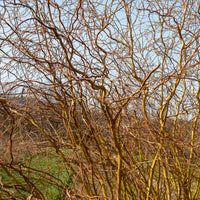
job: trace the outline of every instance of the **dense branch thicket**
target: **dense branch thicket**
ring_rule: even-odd
[[[0,162],[0,193],[1,199],[92,199],[107,200],[154,199],[161,200],[196,199],[200,198],[200,161],[199,157],[200,149],[199,119],[200,111],[200,19],[199,6],[196,0],[170,1],[165,0],[157,1],[95,0],[60,1],[54,0],[0,0],[0,84],[1,88],[0,107],[1,128],[0,133],[0,146],[2,150]],[[31,163],[42,161],[44,157],[45,163],[49,163],[48,168],[39,168]],[[51,169],[56,169],[57,173],[52,173]],[[55,190],[52,196],[51,187]]]

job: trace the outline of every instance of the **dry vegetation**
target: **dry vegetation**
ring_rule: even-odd
[[[79,199],[88,200],[129,200],[133,199],[150,200],[194,200],[200,198],[200,129],[199,125],[200,105],[200,43],[200,17],[198,1],[163,1],[128,1],[124,0],[110,1],[92,1],[20,0],[0,0],[0,82],[1,90],[0,111],[0,199],[49,200]]]

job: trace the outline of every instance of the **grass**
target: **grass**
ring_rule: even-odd
[[[46,200],[64,200],[63,196],[64,194],[64,187],[70,188],[75,181],[71,178],[73,174],[69,170],[55,152],[54,150],[47,150],[44,152],[35,154],[31,156],[27,156],[18,160],[19,165],[16,165],[16,167],[20,168],[23,173],[38,189],[43,195]],[[8,198],[1,197],[6,193],[2,194],[2,186],[7,185],[11,186],[17,182],[12,179],[16,179],[22,185],[27,186],[28,185],[25,181],[22,175],[13,169],[6,168],[13,177],[9,176],[9,175],[0,165],[0,200],[7,200]],[[162,172],[162,167],[158,161],[154,169],[154,175],[152,181],[152,187],[156,191],[158,185],[161,200],[165,198],[164,178]],[[144,177],[148,177],[153,157],[153,155],[147,155],[144,162],[140,162],[138,155],[135,155],[135,160],[138,165],[139,169],[142,165],[144,169]],[[7,189],[17,200],[26,199],[30,196],[30,192],[24,191],[22,187],[13,187]],[[196,178],[191,186],[191,193],[193,196],[196,187],[199,187]],[[170,187],[174,190],[176,185],[182,182],[176,182],[177,180],[170,179]],[[131,192],[137,196],[137,191],[134,185],[131,185],[127,188],[133,191]],[[69,149],[65,154],[67,157],[71,157],[71,153]],[[172,174],[176,175],[174,171],[169,171],[169,178],[172,178]],[[199,170],[199,166],[193,169],[198,175]],[[115,181],[111,177],[110,181],[113,181],[113,185],[115,188]],[[172,193],[175,199],[176,193]],[[132,172],[134,169],[130,171],[130,177]],[[200,193],[198,192],[196,196]],[[181,198],[183,195],[181,193]]]
[[[21,172],[23,172],[23,175],[27,177],[39,190],[43,195],[45,199],[52,200],[62,200],[63,190],[64,186],[69,188],[72,183],[74,179],[70,178],[70,173],[64,164],[56,154],[52,151],[48,151],[33,156],[29,156],[24,158],[18,162],[22,164],[16,166],[18,169],[20,165]],[[8,173],[0,166],[0,171],[1,185],[6,185],[11,186],[15,184],[20,184],[25,186],[28,185],[22,175],[18,172],[13,169],[8,169]],[[21,200],[23,195],[26,199],[31,194],[24,191],[22,187],[14,188],[10,188],[8,189],[10,193],[12,193],[14,197],[21,196],[16,198],[17,199]],[[9,176],[8,174],[9,173],[13,176]]]

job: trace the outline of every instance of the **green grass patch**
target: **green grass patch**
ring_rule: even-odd
[[[63,162],[54,151],[47,151],[49,152],[44,152],[33,156],[29,156],[25,158],[20,160],[17,165],[13,165],[15,169],[9,168],[4,168],[0,166],[0,173],[1,183],[7,191],[13,195],[17,199],[23,199],[22,197],[26,198],[30,196],[30,192],[31,191],[27,192],[29,185],[33,185],[41,192],[45,199],[52,200],[61,200],[64,191],[63,188],[66,187],[70,187],[73,182],[71,175],[69,170]]]

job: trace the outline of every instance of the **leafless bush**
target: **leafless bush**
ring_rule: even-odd
[[[196,1],[100,1],[70,1],[36,0],[32,1],[22,0],[0,0],[0,7],[0,44],[1,106],[0,110],[1,126],[1,144],[5,151],[0,162],[1,189],[0,194],[3,199],[118,199],[199,199],[199,151],[200,139],[198,123],[200,111],[200,94],[199,69],[200,60],[199,31],[200,18]],[[48,169],[37,169],[42,163],[32,167],[31,160],[43,161],[43,156],[48,164]],[[53,185],[58,189],[55,197],[50,196],[49,188]],[[50,169],[56,166],[59,171],[55,176]],[[59,160],[52,163],[52,156]]]

